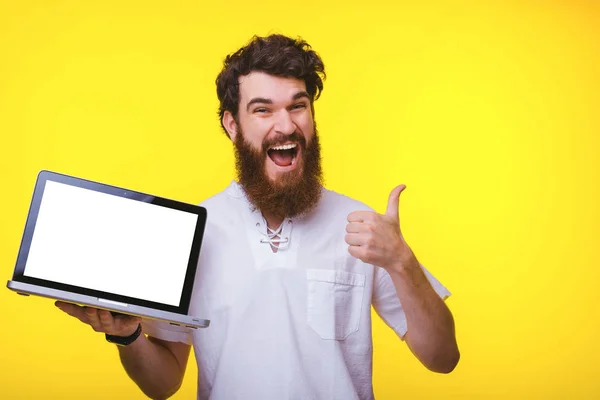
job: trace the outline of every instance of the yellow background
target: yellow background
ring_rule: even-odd
[[[6,281],[11,277],[37,171],[49,169],[197,204],[226,186],[234,176],[232,146],[219,129],[214,81],[225,55],[239,48],[253,35],[275,32],[304,37],[323,56],[329,77],[322,97],[316,104],[316,116],[322,138],[326,186],[360,200],[384,212],[389,191],[399,182],[409,185],[401,200],[402,228],[420,260],[454,293],[448,302],[455,315],[462,360],[452,375],[436,375],[425,370],[388,328],[375,318],[374,386],[377,399],[599,398],[599,305],[600,160],[600,8],[595,1],[369,1],[365,2],[195,1],[0,1],[0,273]],[[120,367],[116,349],[86,326],[56,310],[50,300],[20,297],[6,289],[0,291],[0,398],[144,398]],[[177,399],[195,398],[196,366],[192,359]]]

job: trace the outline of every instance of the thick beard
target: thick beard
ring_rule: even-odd
[[[236,168],[238,180],[245,192],[248,199],[256,209],[261,210],[263,214],[273,215],[280,218],[291,217],[289,218],[305,215],[314,208],[320,199],[323,181],[321,165],[320,146],[315,125],[315,134],[307,146],[305,137],[295,133],[291,135],[281,135],[267,142],[263,142],[261,151],[257,151],[245,140],[243,132],[239,130],[234,142],[235,146]],[[266,172],[267,151],[270,146],[290,140],[302,147],[302,161],[300,167],[288,172],[278,174],[276,182],[271,181]]]

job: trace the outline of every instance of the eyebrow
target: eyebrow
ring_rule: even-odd
[[[273,104],[273,101],[270,99],[258,97],[251,99],[248,103],[245,110],[249,111],[251,105],[256,104]],[[292,101],[298,100],[298,99],[302,98],[306,98],[310,100],[310,98],[309,94],[305,91],[301,91],[292,96]]]
[[[301,98],[306,98],[310,100],[310,96],[309,95],[306,91],[302,91],[297,93],[292,97],[292,100],[297,100]]]

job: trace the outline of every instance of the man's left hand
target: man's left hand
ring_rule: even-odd
[[[345,239],[349,246],[348,250],[350,254],[366,263],[382,267],[390,272],[397,271],[407,267],[419,266],[412,251],[405,241],[400,230],[399,207],[399,196],[406,187],[405,185],[399,185],[390,192],[387,209],[384,215],[368,211],[356,211],[349,214],[346,228],[347,234]]]

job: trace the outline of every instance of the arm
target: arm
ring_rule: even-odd
[[[400,193],[406,188],[401,184],[391,192],[386,213],[383,215],[368,211],[356,211],[348,215],[348,220],[346,241],[349,245],[348,252],[366,263],[379,266],[387,271],[391,278],[405,315],[408,329],[405,339],[410,349],[421,362],[432,371],[448,373],[452,371],[458,363],[460,356],[455,337],[453,317],[446,305],[433,289],[419,263],[404,239],[400,229],[400,221],[398,209]]]
[[[448,373],[454,369],[460,359],[460,355],[455,337],[454,320],[450,311],[444,302],[434,290],[414,256],[410,262],[398,263],[398,267],[388,269],[406,317],[408,330],[404,338],[408,346],[415,356],[429,369],[435,372]]]
[[[126,346],[117,346],[121,361],[128,375],[140,388],[147,396],[153,399],[165,399],[173,395],[180,388],[189,356],[190,346],[183,343],[164,341],[141,334],[134,342]],[[123,315],[113,316],[109,311],[79,306],[57,301],[56,306],[68,314],[91,326],[94,331],[119,336],[130,336],[137,328],[140,318]]]
[[[146,336],[142,334],[138,339],[128,346],[117,346],[122,364],[129,376],[147,396],[153,399],[165,399],[176,393],[181,386],[190,352],[190,345],[177,342],[170,342]]]

